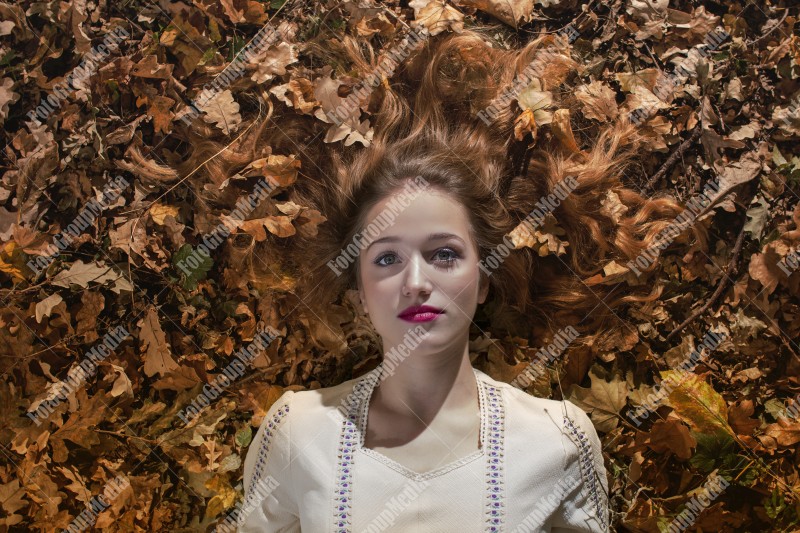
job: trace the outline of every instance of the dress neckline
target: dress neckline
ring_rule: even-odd
[[[479,449],[465,456],[425,472],[417,472],[401,464],[395,460],[374,449],[364,447],[369,410],[370,399],[380,379],[380,374],[371,375],[365,378],[366,382],[364,392],[360,395],[362,399],[358,408],[359,436],[357,442],[357,450],[372,457],[409,478],[417,481],[431,479],[444,474],[469,463],[485,455],[487,436],[487,426],[488,414],[483,381],[479,371],[472,366],[478,391],[478,396],[480,423],[479,433],[480,443]]]

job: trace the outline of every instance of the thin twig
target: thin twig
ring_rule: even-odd
[[[652,189],[658,182],[677,162],[690,145],[691,145],[699,138],[702,133],[702,128],[700,124],[698,124],[693,131],[691,136],[683,142],[681,144],[677,149],[664,163],[654,175],[650,178],[645,186],[646,191]]]
[[[752,41],[748,41],[746,45],[748,47],[752,46],[752,45],[756,44],[768,36],[776,29],[781,26],[787,17],[789,12],[789,8],[786,8],[783,17],[774,25],[767,31],[762,35],[756,39]]]
[[[748,217],[745,217],[745,221],[735,243],[727,268],[722,277],[716,290],[705,304],[699,309],[694,312],[685,320],[668,334],[665,340],[668,340],[681,331],[684,327],[706,311],[719,298],[726,286],[728,281],[733,279],[738,270],[738,259],[743,246],[746,222]]]

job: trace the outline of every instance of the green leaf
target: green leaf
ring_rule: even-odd
[[[203,280],[213,265],[213,261],[210,256],[206,257],[199,253],[194,253],[193,247],[188,244],[184,244],[172,258],[172,263],[181,278],[182,287],[186,290],[192,291],[196,289],[198,281]]]
[[[712,434],[692,433],[697,441],[696,452],[689,461],[692,466],[706,473],[710,473],[717,468],[718,464],[724,457],[732,454],[735,450],[735,444],[733,440],[730,436],[722,434]]]
[[[241,448],[247,447],[250,443],[252,439],[252,430],[248,423],[243,428],[236,432],[235,437],[235,441],[237,445]]]

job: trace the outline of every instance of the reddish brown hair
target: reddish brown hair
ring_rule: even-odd
[[[488,306],[498,328],[510,327],[522,312],[528,325],[535,320],[554,328],[576,323],[589,315],[582,328],[599,328],[618,305],[658,298],[661,288],[645,284],[634,286],[587,285],[584,279],[597,273],[613,259],[622,265],[653,243],[655,236],[680,210],[680,205],[668,198],[648,198],[636,191],[625,176],[645,140],[626,118],[604,126],[582,118],[568,81],[578,67],[565,40],[552,34],[541,37],[516,50],[503,50],[479,28],[456,34],[439,34],[417,48],[386,82],[375,87],[368,103],[375,134],[370,147],[327,144],[320,139],[329,125],[310,115],[300,115],[285,107],[277,116],[270,100],[267,112],[249,122],[248,130],[228,149],[220,154],[221,143],[209,141],[210,130],[199,121],[194,131],[186,132],[194,151],[169,180],[202,166],[205,181],[222,182],[270,147],[274,154],[298,154],[303,166],[298,181],[288,190],[288,198],[302,206],[318,210],[326,219],[315,232],[304,232],[284,240],[274,236],[261,246],[251,246],[251,253],[280,255],[299,276],[295,294],[322,318],[326,307],[357,285],[354,264],[340,277],[327,266],[362,228],[364,214],[379,200],[402,187],[405,179],[421,176],[465,205],[470,214],[475,238],[482,259],[531,212],[537,200],[550,194],[557,183],[572,175],[579,185],[553,212],[568,244],[565,255],[540,257],[529,248],[514,250],[491,276]],[[532,61],[542,61],[540,72],[543,88],[554,92],[558,121],[539,128],[535,144],[515,138],[514,119],[521,113],[515,100],[505,103],[487,126],[476,114],[497,100]],[[378,65],[371,44],[346,36],[339,42],[324,35],[305,46],[307,54],[365,77]],[[623,210],[612,213],[601,207],[609,197],[618,198]],[[144,173],[151,163],[140,157],[136,163]],[[573,127],[585,135],[571,143]],[[259,275],[261,261],[253,261],[253,274]],[[200,185],[194,185],[199,194],[206,194]]]

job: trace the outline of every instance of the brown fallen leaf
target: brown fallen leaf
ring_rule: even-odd
[[[141,328],[139,335],[139,339],[144,353],[144,371],[147,376],[153,376],[158,373],[163,376],[168,372],[172,370],[176,370],[180,367],[173,358],[166,340],[166,336],[161,326],[157,310],[154,305],[149,305],[144,317],[137,322],[137,326]]]
[[[800,421],[793,419],[788,419],[784,417],[779,417],[778,422],[768,425],[765,429],[765,435],[774,438],[779,446],[786,447],[790,447],[800,442]]]

